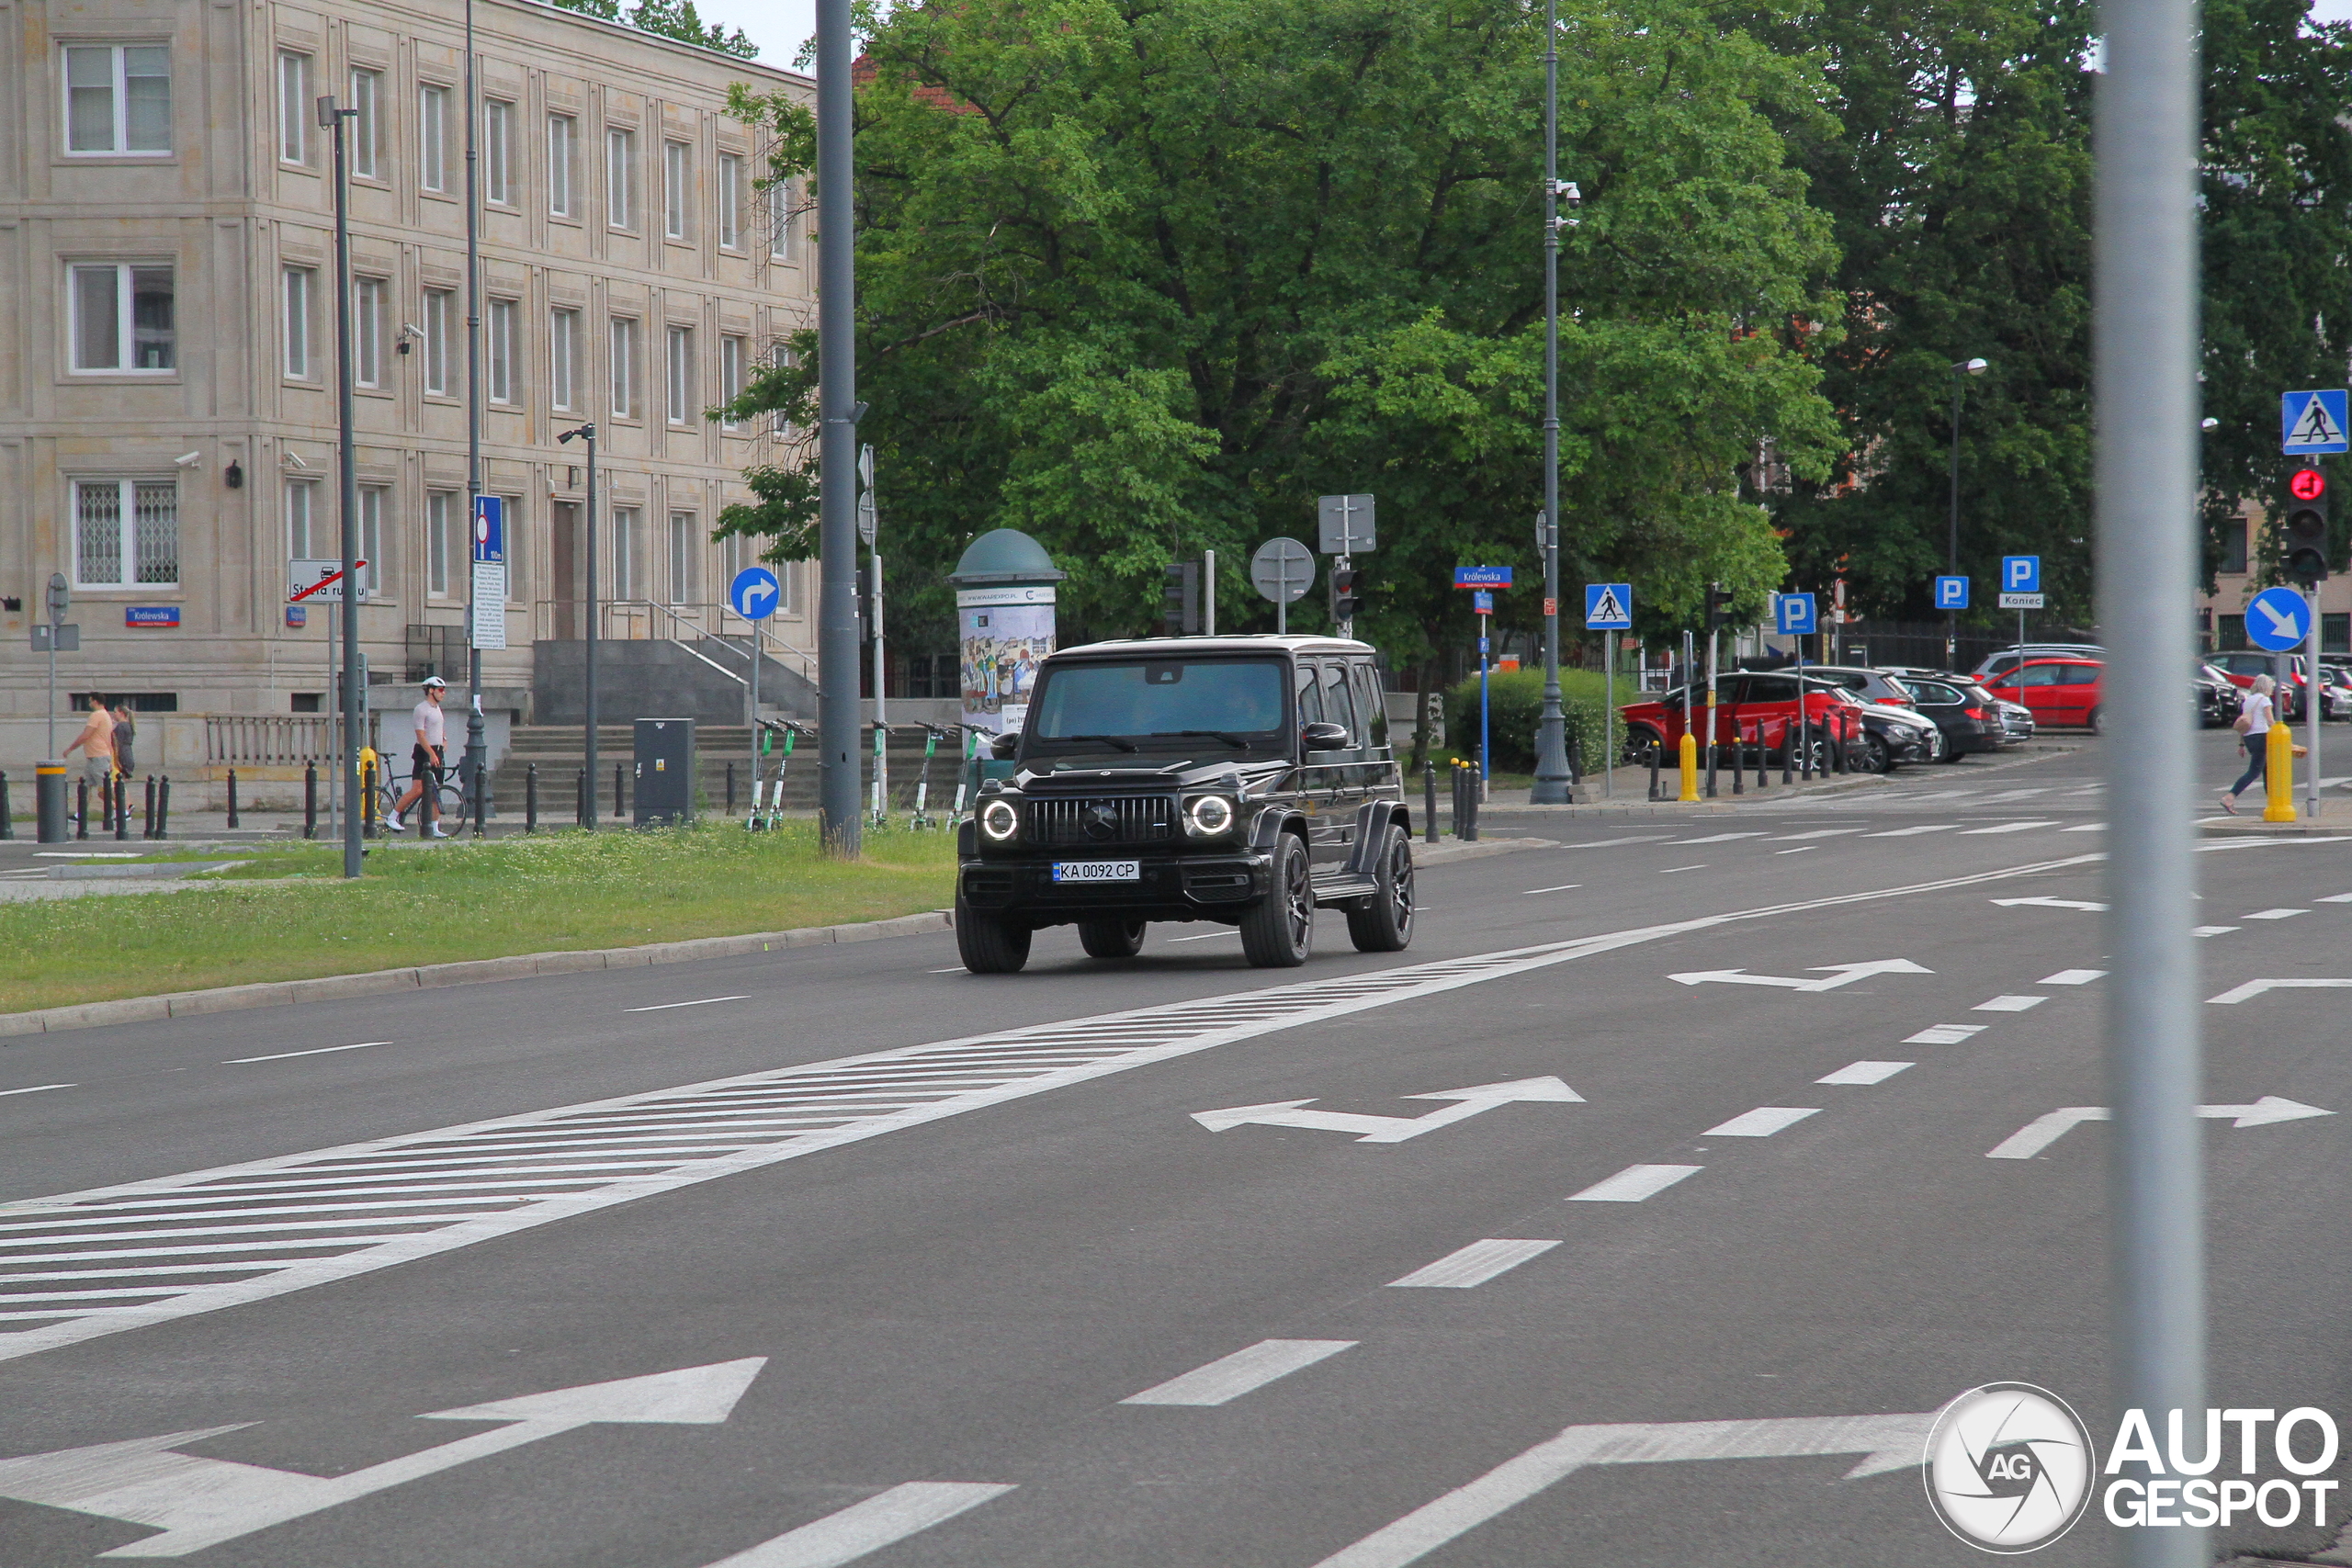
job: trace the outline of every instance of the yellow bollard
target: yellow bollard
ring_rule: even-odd
[[[1680,739],[1679,750],[1680,787],[1678,801],[1683,803],[1696,803],[1701,799],[1698,790],[1698,747],[1694,736],[1687,730]]]
[[[360,805],[363,837],[371,839],[377,836],[376,785],[377,753],[372,748],[361,747],[358,757],[359,770]]]
[[[2285,723],[2274,723],[2267,733],[2266,752],[2266,807],[2261,819],[2266,822],[2290,823],[2298,819],[2293,799],[2293,748],[2290,731]]]

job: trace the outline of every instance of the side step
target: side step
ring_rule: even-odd
[[[1378,890],[1376,883],[1372,878],[1341,874],[1317,876],[1313,882],[1316,903],[1320,908],[1376,897]]]

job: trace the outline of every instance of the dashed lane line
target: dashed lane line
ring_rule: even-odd
[[[743,994],[724,996],[628,1008],[621,1010],[630,1013],[639,1013],[695,1007],[747,999],[751,999]]]
[[[2246,914],[2241,918],[2249,920],[2281,920],[2307,914],[2310,910],[2299,908],[2272,908]]]
[[[1904,1043],[1936,1044],[1952,1044],[1963,1043],[1973,1035],[1983,1032],[1986,1026],[1972,1024],[1939,1024],[1922,1030],[1905,1039]]]
[[[1475,1242],[1389,1283],[1390,1288],[1471,1288],[1480,1285],[1563,1244],[1558,1239],[1489,1239]]]
[[[1881,889],[1848,892],[1587,937],[965,1036],[0,1205],[0,1360],[337,1281],[593,1212],[1271,1033],[1701,931],[2068,869],[2098,857],[2080,855]],[[24,1289],[34,1279],[96,1294]],[[357,1198],[391,1202],[354,1212]]]
[[[2040,996],[2016,995],[2003,995],[1992,998],[1974,1006],[1972,1010],[2000,1012],[2023,1012],[2040,1005],[2049,998]]]
[[[1884,1081],[1917,1064],[1913,1063],[1863,1060],[1856,1062],[1814,1081],[1820,1085],[1862,1086],[1874,1085]]]
[[[909,1483],[901,1484],[750,1549],[709,1564],[707,1568],[839,1568],[934,1526],[1016,1488],[1007,1483]]]
[[[1134,1405],[1215,1406],[1223,1404],[1353,1347],[1358,1341],[1268,1339],[1123,1399],[1118,1403]]]
[[[79,1086],[70,1083],[51,1083],[47,1084],[0,1090],[0,1097],[36,1093],[74,1088]]]
[[[1977,836],[2007,834],[2058,826],[2054,820],[2023,820],[2003,823],[1964,830],[1962,836]]]
[[[1679,1164],[1635,1164],[1569,1197],[1571,1201],[1640,1202],[1699,1172],[1703,1167]]]
[[[246,1065],[370,1048],[393,1043],[389,1041],[377,1041],[312,1048],[246,1058],[229,1059],[220,1065]]]
[[[1768,1137],[1819,1112],[1819,1108],[1797,1108],[1767,1106],[1751,1110],[1707,1130],[1701,1136]]]
[[[2045,977],[2037,983],[2048,986],[2081,986],[2090,984],[2104,977],[2108,972],[2095,969],[2069,968]]]

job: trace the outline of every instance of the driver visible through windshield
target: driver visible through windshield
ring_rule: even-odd
[[[1046,668],[1027,721],[1031,742],[1117,740],[1138,746],[1155,741],[1209,742],[1238,750],[1256,744],[1279,744],[1285,726],[1284,665],[1273,660],[1167,660],[1076,662]]]

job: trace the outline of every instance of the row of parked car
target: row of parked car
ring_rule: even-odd
[[[1723,761],[1790,754],[1802,765],[1802,747],[1812,745],[1815,770],[1829,767],[1832,748],[1843,742],[1846,766],[1883,773],[1905,763],[1951,761],[1973,752],[1992,752],[2031,737],[2039,727],[2083,728],[2098,734],[2103,727],[2103,649],[2089,644],[2029,644],[1996,651],[1968,674],[1921,667],[1805,666],[1804,708],[1799,707],[1799,672],[1794,666],[1732,671],[1717,677],[1715,734]],[[1627,761],[1645,765],[1654,751],[1673,758],[1687,728],[1703,745],[1707,739],[1706,690],[1676,689],[1624,708]],[[2200,723],[2230,725],[2256,675],[2272,672],[2272,655],[2226,652],[2198,665],[2193,686]],[[2318,681],[2324,719],[2352,718],[2352,670],[2322,664]],[[2298,654],[2280,696],[2283,716],[2299,718],[2312,685],[2304,661]]]

